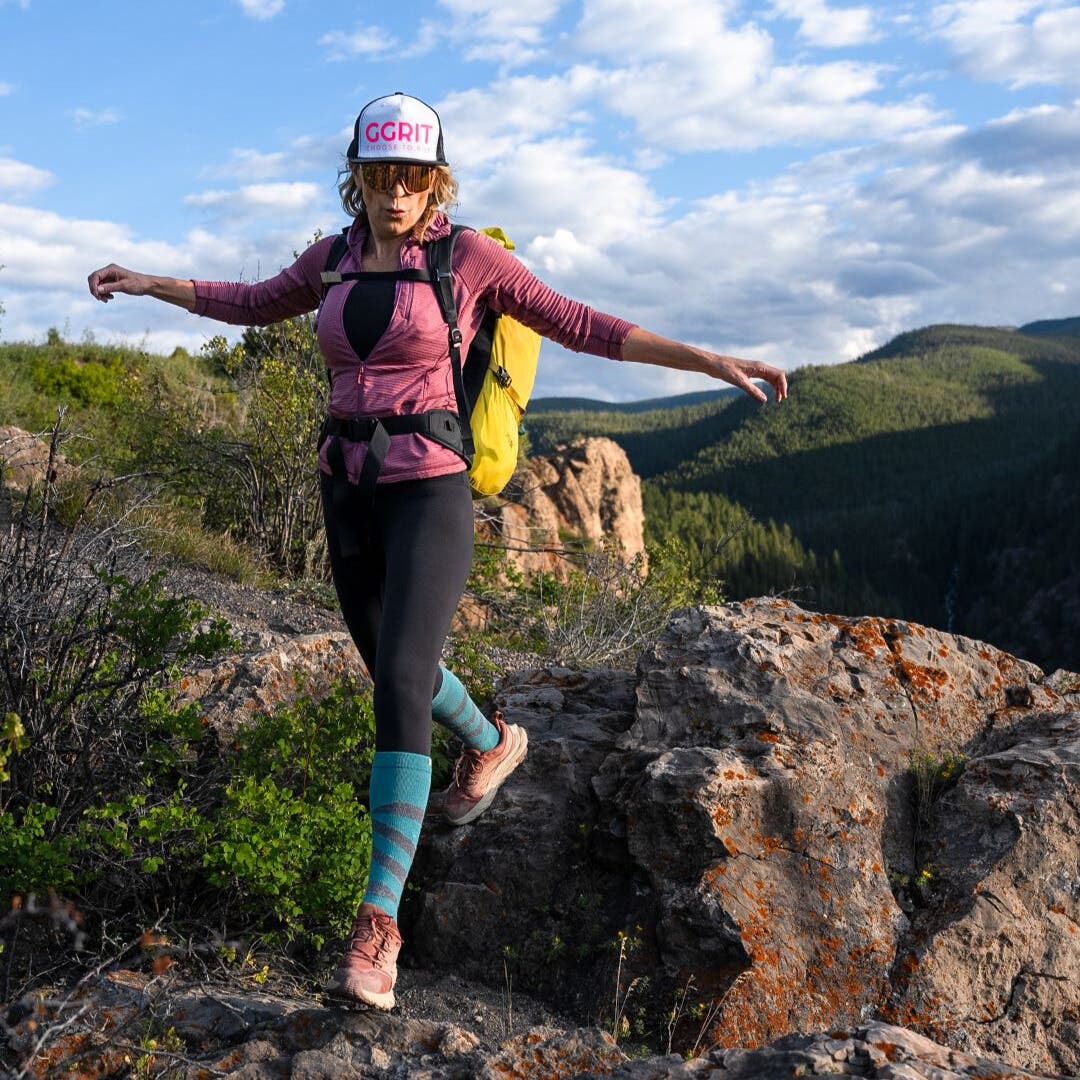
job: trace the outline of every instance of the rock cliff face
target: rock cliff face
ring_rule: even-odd
[[[637,673],[534,671],[503,687],[501,705],[530,731],[530,756],[482,820],[463,829],[430,825],[418,865],[407,937],[415,962],[498,980],[509,956],[519,983],[543,993],[561,985],[583,1019],[610,1013],[614,987],[640,977],[625,1008],[663,1011],[688,983],[711,1012],[708,1037],[723,1047],[763,1045],[792,1032],[854,1027],[873,1016],[915,1027],[968,1053],[992,1055],[1036,1071],[1080,1072],[1080,880],[1076,838],[1080,824],[1080,698],[1033,667],[977,642],[890,620],[813,615],[783,600],[762,600],[679,615]]]
[[[612,539],[618,543],[629,560],[644,553],[644,524],[640,480],[633,472],[623,449],[607,438],[587,438],[573,443],[551,456],[531,458],[526,469],[517,477],[511,499],[498,508],[491,528],[510,547],[512,561],[525,574],[543,571],[565,574],[566,564],[555,552],[564,547],[566,534],[578,535],[597,545]]]

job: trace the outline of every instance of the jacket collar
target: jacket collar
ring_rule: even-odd
[[[361,252],[368,233],[367,227],[355,219],[347,234],[347,242],[359,265]],[[449,234],[451,227],[448,217],[443,212],[436,212],[425,233],[425,243],[433,241]],[[423,244],[409,238],[402,247],[402,267],[423,266]]]

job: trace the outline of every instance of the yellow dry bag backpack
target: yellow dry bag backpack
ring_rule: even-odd
[[[459,452],[469,465],[468,478],[475,497],[498,494],[510,480],[517,463],[521,421],[534,384],[541,343],[539,334],[510,317],[488,310],[463,362],[460,350],[462,336],[457,323],[458,314],[453,289],[452,257],[454,244],[464,226],[453,225],[449,234],[427,245],[427,270],[400,270],[392,275],[403,280],[431,281],[447,327],[458,409],[456,415],[439,409],[416,415],[350,420],[327,419],[320,436],[320,447],[327,438],[344,437],[370,443],[360,487],[371,494],[392,434],[416,431]],[[367,273],[339,273],[336,269],[346,250],[345,231],[332,245],[322,277],[324,289],[341,281],[368,277]],[[327,455],[334,474],[344,486],[344,462],[338,446],[333,442]],[[510,251],[515,245],[499,227],[480,230]]]
[[[521,423],[534,384],[541,343],[540,335],[511,317],[488,310],[464,360],[460,359],[460,334],[453,291],[452,256],[454,243],[463,227],[453,226],[449,235],[428,245],[428,266],[442,313],[449,329],[450,349],[460,416],[469,418],[471,449],[466,445],[470,484],[476,496],[499,494],[510,479],[517,464]],[[511,251],[515,246],[502,229],[491,227],[480,231]]]

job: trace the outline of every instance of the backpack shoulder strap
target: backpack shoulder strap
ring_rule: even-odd
[[[453,290],[453,253],[457,238],[468,227],[456,224],[451,226],[449,234],[427,244],[427,264],[440,309],[448,326],[456,327],[458,312]]]
[[[328,252],[326,263],[321,274],[322,285],[324,295],[328,286],[342,281],[341,276],[337,273],[337,269],[348,249],[347,235],[351,226],[345,226],[335,238]]]
[[[449,234],[427,244],[427,262],[433,288],[442,314],[448,328],[449,353],[451,361],[458,412],[460,418],[466,459],[471,463],[474,449],[470,424],[470,410],[464,385],[461,352],[462,335],[458,323],[458,311],[453,289],[453,274],[452,263],[453,251],[457,237],[468,227],[452,224]]]

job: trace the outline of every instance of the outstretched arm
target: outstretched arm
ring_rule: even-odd
[[[188,280],[143,274],[112,264],[95,271],[87,278],[91,295],[104,302],[121,293],[137,296],[147,295],[181,307],[191,312],[236,325],[267,325],[315,310],[319,305],[322,294],[321,274],[333,236],[327,236],[308,246],[290,266],[268,279],[252,283]]]
[[[787,397],[787,378],[781,370],[765,363],[712,353],[665,338],[560,295],[539,280],[507,250],[489,238],[475,233],[463,232],[455,249],[455,269],[496,311],[509,314],[545,336],[570,349],[623,360],[701,372],[728,382],[760,401],[768,400],[766,393],[751,381],[759,378],[772,386],[778,403]]]
[[[114,264],[110,264],[89,274],[88,283],[91,295],[103,302],[109,302],[117,292],[135,296],[147,295],[193,311],[195,304],[195,290],[193,281],[138,273]]]
[[[623,342],[622,355],[625,361],[654,364],[675,369],[701,372],[732,384],[759,401],[768,401],[767,394],[750,380],[757,379],[765,381],[773,387],[777,403],[787,398],[787,382],[784,371],[762,362],[742,359],[713,353],[668,339],[634,326]]]

